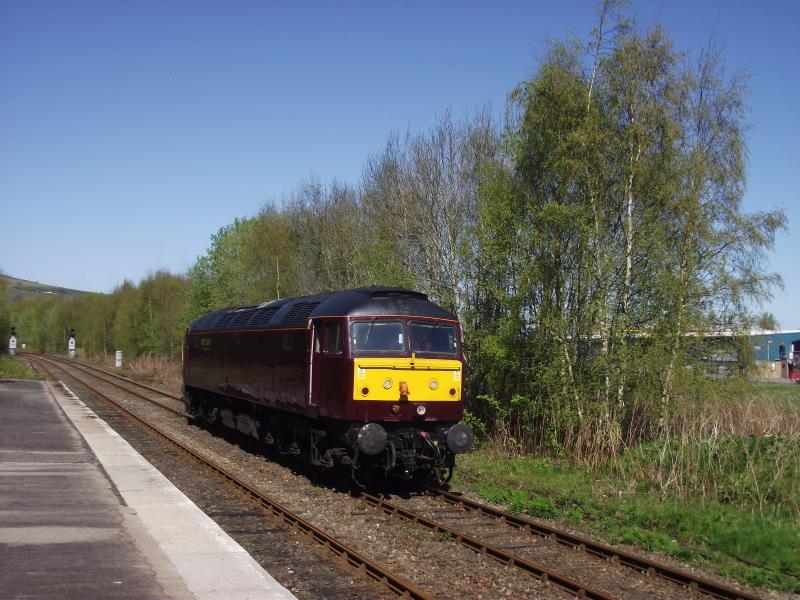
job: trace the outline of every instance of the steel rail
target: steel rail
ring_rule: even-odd
[[[187,416],[184,410],[179,410],[161,403],[153,399],[121,385],[90,372],[81,367],[87,366],[82,363],[75,363],[59,357],[42,357],[42,360],[48,360],[59,365],[63,363],[68,365],[78,371],[82,372],[118,389],[151,403],[177,415],[183,417]],[[155,391],[147,386],[125,379],[126,383],[138,386]],[[95,370],[107,375],[111,375],[101,370],[90,367]]]
[[[68,361],[62,357],[51,355],[44,355],[48,359],[60,361],[73,365],[79,365],[83,367],[110,377],[118,379],[139,387],[152,391],[163,396],[171,398],[177,401],[184,402],[182,397],[146,384],[118,374],[109,372],[95,366],[76,359],[71,359]]]
[[[508,566],[520,569],[532,575],[546,583],[550,583],[577,597],[595,600],[612,600],[616,597],[561,575],[543,566],[512,554],[496,546],[490,545],[445,524],[409,510],[382,498],[363,492],[358,496],[363,500],[388,514],[419,524],[433,531],[451,535],[453,540],[470,549],[488,556]]]
[[[555,527],[490,506],[454,493],[431,487],[428,492],[464,509],[500,519],[511,527],[526,530],[532,534],[555,541],[562,545],[581,550],[603,559],[615,562],[639,571],[652,574],[697,592],[723,600],[759,600],[759,597],[709,579],[697,576],[677,568],[629,553],[625,551]]]
[[[195,460],[234,487],[244,495],[255,501],[272,514],[306,535],[363,573],[385,585],[394,592],[406,598],[417,600],[433,600],[432,596],[406,579],[393,574],[382,566],[363,555],[292,512],[279,503],[254,488],[223,467],[181,443],[165,432],[136,415],[87,383],[74,376],[60,365],[37,356],[33,361],[49,364],[67,374],[96,395],[112,405],[126,416],[150,430]],[[56,382],[56,377],[47,367],[41,366],[46,374]]]

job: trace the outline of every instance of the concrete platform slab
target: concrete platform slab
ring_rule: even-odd
[[[0,381],[0,589],[4,598],[155,598],[216,600],[221,599],[291,599],[295,597],[281,586],[231,538],[77,398],[43,382]]]

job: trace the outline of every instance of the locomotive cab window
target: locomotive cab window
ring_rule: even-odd
[[[313,332],[313,344],[315,353],[321,353],[322,347],[322,340],[323,330],[320,324],[315,324]]]
[[[368,322],[354,322],[351,326],[350,344],[353,353],[385,352],[406,353],[406,347],[403,322],[397,321],[389,321],[373,320]]]
[[[449,354],[453,355],[458,353],[458,341],[456,333],[456,328],[452,325],[434,322],[410,322],[409,327],[410,344],[412,352],[444,354]]]
[[[338,322],[327,322],[325,326],[325,353],[334,354],[340,354],[342,351],[342,347],[341,324]]]

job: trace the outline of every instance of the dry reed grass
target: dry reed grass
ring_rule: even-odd
[[[613,475],[622,489],[654,492],[662,496],[695,497],[780,513],[800,521],[800,394],[789,388],[767,389],[740,381],[703,389],[701,393],[679,400],[666,421],[659,423],[650,412],[633,410],[635,417],[623,423],[600,416],[572,428],[558,445],[538,445],[527,440],[521,444],[513,434],[520,424],[506,420],[491,433],[484,448],[491,456],[554,455],[579,468]]]
[[[795,400],[752,395],[740,400],[717,398],[699,404],[682,406],[655,441],[626,447],[609,465],[633,487],[644,484],[664,495],[690,496],[695,495],[717,501],[756,508],[761,512],[769,510],[791,514],[794,519],[800,519],[800,404]]]
[[[165,357],[153,356],[141,356],[128,359],[124,359],[121,373],[132,378],[152,383],[175,394],[180,394],[182,382],[182,369],[180,360]],[[102,363],[107,367],[114,369],[116,359],[112,353],[102,357]]]

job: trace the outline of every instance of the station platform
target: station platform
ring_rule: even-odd
[[[227,534],[78,399],[51,384],[39,381],[0,380],[0,587],[2,598],[75,599],[88,600],[106,598],[134,599],[263,600],[290,600],[296,597],[280,585]]]

